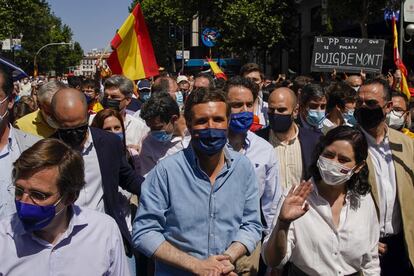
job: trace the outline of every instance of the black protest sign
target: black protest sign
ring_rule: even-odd
[[[343,37],[315,37],[313,53],[312,58],[311,71],[316,72],[332,72],[334,68],[339,72],[359,72],[363,70],[366,72],[381,73],[382,69],[383,57],[385,41],[380,39],[347,38]]]

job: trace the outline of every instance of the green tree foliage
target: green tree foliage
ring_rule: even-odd
[[[140,2],[152,39],[158,62],[163,65],[167,56],[174,56],[179,44],[169,38],[169,24],[180,26],[185,26],[189,29],[193,16],[197,15],[200,19],[200,27],[215,27],[222,34],[219,46],[221,54],[233,53],[241,57],[245,57],[254,49],[258,51],[264,51],[272,49],[278,44],[288,44],[291,34],[295,33],[293,25],[290,21],[295,13],[293,1],[285,0],[258,0],[254,1],[244,0],[162,0],[146,0]],[[138,1],[134,0],[131,5],[131,10]]]
[[[15,38],[22,35],[22,51],[15,51],[14,60],[28,73],[33,73],[33,63],[35,54],[42,46],[52,42],[71,42],[73,34],[70,28],[66,25],[62,24],[61,20],[52,13],[48,4],[45,0],[0,0],[0,18],[2,18],[2,24],[0,24],[0,40],[12,37]],[[60,74],[68,71],[67,67],[77,65],[84,55],[79,43],[75,43],[73,50],[68,46],[54,46],[45,48],[37,57],[39,72],[45,72],[53,70]],[[2,51],[0,54],[13,59],[12,52],[8,51]]]

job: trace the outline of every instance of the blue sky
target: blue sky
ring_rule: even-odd
[[[49,3],[52,11],[56,16],[61,18],[63,23],[68,25],[72,30],[74,40],[80,43],[85,53],[94,48],[104,48],[108,45],[115,34],[115,32],[122,24],[129,14],[128,8],[133,0],[47,0]]]

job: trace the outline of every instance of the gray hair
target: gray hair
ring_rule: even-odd
[[[37,93],[38,100],[40,103],[47,104],[51,104],[52,99],[56,92],[60,90],[60,89],[67,88],[67,86],[63,83],[59,81],[54,80],[46,83],[41,86],[40,87]]]
[[[114,87],[119,89],[121,93],[127,97],[132,97],[134,88],[133,82],[129,79],[124,76],[120,75],[114,75],[110,77],[104,82],[104,89],[106,89]]]

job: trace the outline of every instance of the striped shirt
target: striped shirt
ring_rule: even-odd
[[[298,137],[299,129],[295,124],[295,129],[296,133],[293,138],[286,142],[281,142],[273,132],[274,131],[270,131],[269,141],[273,146],[279,159],[279,166],[280,184],[283,189],[287,189],[294,185],[298,185],[303,177],[303,166],[302,161],[301,146]]]

